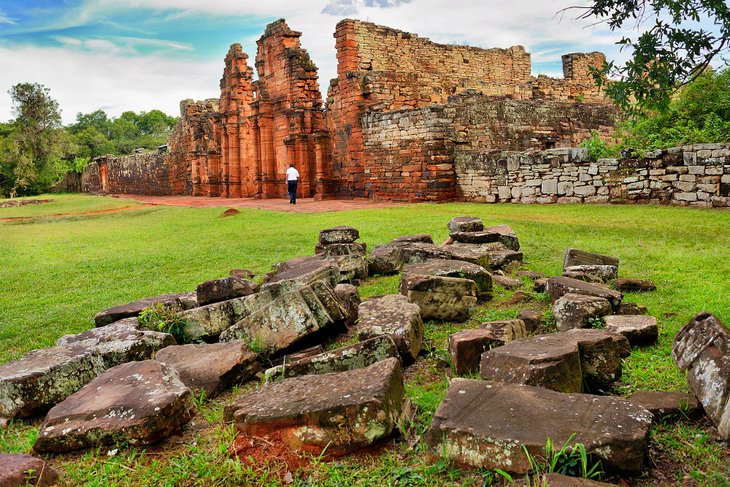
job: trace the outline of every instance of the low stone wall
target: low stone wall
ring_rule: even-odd
[[[85,168],[81,178],[81,191],[91,193],[108,193],[158,195],[190,195],[192,188],[190,165],[183,162],[177,162],[167,154],[144,153],[127,156],[102,156],[94,160]]]
[[[467,201],[490,202],[549,203],[648,203],[706,207],[730,207],[730,144],[699,144],[649,152],[642,158],[603,159],[593,162],[588,159],[587,150],[573,148],[526,152],[510,152],[502,151],[480,152],[456,146],[455,151],[455,168],[460,198]]]

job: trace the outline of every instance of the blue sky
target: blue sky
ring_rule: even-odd
[[[158,109],[177,116],[180,99],[219,97],[218,84],[223,68],[223,59],[231,43],[241,42],[252,66],[258,40],[268,22],[285,17],[291,29],[303,31],[302,42],[320,69],[320,89],[326,94],[327,85],[336,72],[333,32],[337,22],[344,17],[357,18],[412,32],[437,42],[464,44],[487,48],[521,44],[532,54],[533,74],[561,75],[560,55],[570,52],[605,51],[610,58],[621,58],[614,44],[618,37],[601,27],[587,27],[587,22],[574,20],[575,14],[555,15],[562,8],[581,2],[574,0],[515,0],[506,9],[502,0],[118,0],[0,0],[0,122],[12,118],[10,97],[5,92],[18,82],[38,82],[51,89],[51,95],[59,102],[65,123],[73,121],[77,112],[87,113],[101,108],[114,117],[126,110],[136,111]]]

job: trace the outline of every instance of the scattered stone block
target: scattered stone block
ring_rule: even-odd
[[[562,276],[556,277],[549,278],[546,284],[546,290],[550,296],[552,301],[554,302],[564,295],[569,293],[599,297],[608,300],[614,310],[620,305],[623,295],[619,292],[611,289],[607,286],[600,284],[590,283]]]
[[[346,243],[352,243],[359,239],[359,234],[358,230],[350,226],[338,226],[333,228],[321,230],[319,236],[319,243],[327,245],[329,244]]]
[[[212,303],[229,300],[235,298],[249,295],[258,292],[260,287],[258,284],[248,280],[232,276],[230,277],[207,281],[197,286],[196,292],[199,307]]]
[[[497,225],[493,226],[485,227],[484,231],[493,233],[497,233],[499,237],[498,241],[505,245],[509,249],[515,251],[519,251],[520,247],[519,241],[517,236],[513,229],[507,225]]]
[[[549,278],[541,278],[536,280],[533,287],[534,291],[539,293],[546,292],[547,284]]]
[[[362,256],[366,255],[366,244],[362,243],[354,242],[352,243],[341,243],[325,244],[317,243],[315,247],[315,254],[321,254],[325,257],[350,256]]]
[[[485,380],[531,385],[562,392],[576,393],[582,391],[582,385],[581,364],[578,346],[575,341],[566,341],[562,339],[561,334],[550,334],[510,342],[500,347],[484,352],[480,360],[480,376]]]
[[[170,334],[141,330],[137,318],[128,318],[100,328],[96,328],[77,335],[67,335],[58,340],[56,346],[29,352],[19,359],[0,365],[0,417],[12,418],[32,416],[43,413],[75,392],[107,369],[126,362],[150,358],[157,350],[176,343]]]
[[[274,265],[274,271],[263,278],[265,283],[275,283],[283,281],[294,281],[295,284],[303,285],[322,280],[327,281],[334,287],[341,281],[338,268],[334,261],[323,257],[324,256],[314,256],[302,257],[296,258]]]
[[[228,274],[232,277],[237,277],[243,279],[253,279],[256,275],[253,271],[246,269],[231,269]]]
[[[97,327],[105,326],[121,319],[138,316],[143,310],[156,304],[162,304],[175,310],[180,310],[189,309],[190,299],[189,293],[180,293],[176,294],[167,294],[138,300],[101,311],[95,315],[95,322]]]
[[[305,285],[300,285],[291,281],[282,281],[264,285],[260,292],[242,299],[240,317],[237,322],[220,333],[220,341],[230,341],[242,339],[266,354],[272,354],[287,348],[315,332],[344,323],[347,312],[335,293],[332,285],[326,280],[318,280]]]
[[[392,242],[378,247],[371,252],[368,258],[370,275],[378,274],[387,275],[398,273],[406,263],[420,263],[425,262],[430,259],[453,259],[451,252],[430,243],[418,242]]]
[[[492,298],[492,275],[485,269],[479,265],[464,261],[456,260],[430,259],[425,262],[418,264],[409,264],[404,267],[402,271],[403,275],[411,274],[437,276],[471,279],[477,285],[477,295],[480,300],[487,300]],[[408,279],[402,278],[400,282],[400,286],[399,293],[406,295],[405,290],[403,287]]]
[[[627,357],[630,353],[630,346],[627,339],[621,335],[607,330],[599,329],[572,329],[562,334],[565,340],[574,341],[578,345],[581,363],[583,382],[588,388],[587,392],[603,388],[620,379],[622,375],[622,363],[621,359]]]
[[[657,320],[654,316],[638,315],[614,315],[604,317],[605,327],[607,330],[616,332],[626,337],[631,345],[644,345],[656,343],[658,336],[658,327]]]
[[[618,274],[618,267],[611,265],[576,265],[565,267],[563,275],[569,277],[573,277],[573,275],[584,275],[593,277],[601,281],[607,282],[616,279]]]
[[[334,292],[342,305],[345,313],[344,322],[348,327],[354,325],[358,318],[358,307],[361,301],[358,289],[356,286],[349,284],[339,284],[334,288]]]
[[[618,308],[615,314],[620,315],[645,315],[649,313],[647,307],[639,305],[633,302],[622,302]]]
[[[401,355],[405,359],[412,360],[416,359],[423,343],[424,329],[418,305],[409,303],[406,297],[401,295],[387,295],[381,297],[373,298],[361,303],[358,309],[359,320],[357,334],[359,340],[365,340],[383,335],[389,335],[396,344]]]
[[[485,268],[494,270],[499,269],[503,269],[513,262],[522,262],[523,256],[521,252],[516,252],[509,249],[499,242],[484,244],[469,244],[457,242],[444,248],[449,254],[452,259],[462,260],[480,265]]]
[[[391,241],[394,243],[427,243],[432,244],[434,243],[431,234],[416,234],[418,235],[401,236]]]
[[[603,280],[599,277],[595,275],[582,272],[565,271],[561,276],[568,277],[574,279],[580,280],[591,283],[603,283]]]
[[[700,313],[687,323],[677,334],[674,339],[672,354],[680,369],[687,372],[687,377],[690,387],[717,428],[720,437],[726,441],[730,440],[730,332],[714,315],[707,313]]]
[[[542,325],[542,321],[543,315],[541,312],[534,310],[528,310],[521,310],[517,318],[524,322],[527,333],[530,334],[534,332],[539,329]]]
[[[497,468],[519,475],[527,473],[531,467],[522,447],[535,457],[543,456],[548,437],[555,445],[562,445],[574,435],[570,441],[584,443],[589,454],[594,455],[608,471],[624,471],[637,472],[642,469],[652,417],[648,411],[622,398],[579,394],[565,394],[538,387],[457,378],[452,380],[444,400],[436,411],[426,438],[430,456],[445,459],[459,465],[493,470]]]
[[[456,242],[476,244],[499,242],[500,240],[500,234],[496,232],[486,231],[475,231],[473,232],[456,232],[450,233],[450,238]]]
[[[343,256],[330,257],[336,264],[340,273],[340,282],[344,282],[355,283],[368,277],[369,273],[369,263],[365,256],[357,255],[347,255]]]
[[[518,323],[512,323],[519,320],[511,320],[504,322],[493,322],[480,329],[466,329],[449,336],[448,348],[456,375],[462,375],[478,371],[482,353],[516,339],[525,337],[526,333],[523,322],[521,331]]]
[[[692,394],[676,392],[640,391],[627,396],[627,400],[640,405],[652,413],[656,419],[668,417],[677,417],[681,416],[694,417],[698,416],[702,412],[702,408],[696,397]]]
[[[49,487],[56,485],[59,479],[59,474],[43,460],[39,458],[23,454],[14,454],[0,453],[0,486],[5,487],[22,487],[26,486]]]
[[[173,368],[178,374],[181,381],[193,391],[204,390],[207,398],[214,398],[233,385],[244,382],[252,377],[259,369],[257,356],[243,340],[224,343],[176,345],[164,348],[155,354],[155,360]]]
[[[473,311],[478,299],[476,283],[472,280],[468,279],[404,273],[401,278],[400,291],[410,302],[418,305],[422,319],[435,319],[460,322],[466,321]]]
[[[356,344],[325,352],[290,362],[285,360],[283,364],[268,369],[265,373],[267,381],[283,379],[304,375],[334,373],[366,367],[391,357],[400,357],[398,348],[392,338],[387,335],[381,335],[376,337],[356,343]]]
[[[647,280],[621,278],[613,280],[613,285],[616,290],[623,292],[650,292],[656,290],[656,286],[651,281]]]
[[[488,330],[493,334],[494,338],[500,341],[500,345],[516,340],[529,337],[525,322],[520,319],[514,319],[512,320],[502,320],[485,322],[479,327],[482,329]]]
[[[483,230],[484,226],[482,221],[479,217],[460,216],[452,218],[447,225],[450,233],[465,232],[478,232]]]
[[[402,410],[404,390],[400,361],[395,358],[389,358],[364,368],[338,373],[318,375],[306,375],[269,383],[256,391],[242,396],[224,410],[225,421],[234,421],[236,429],[243,434],[262,437],[275,436],[294,450],[306,451],[318,455],[326,449],[328,454],[341,455],[372,444],[390,435],[395,427]]]
[[[181,381],[174,370],[154,360],[148,360],[119,365],[107,371],[51,409],[45,419],[33,448],[40,453],[60,453],[97,446],[125,442],[134,445],[152,444],[168,437],[193,417],[195,408],[190,391]]]
[[[513,290],[521,287],[523,283],[518,279],[512,278],[507,276],[501,275],[494,273],[492,277],[493,282],[502,287],[509,290]]]
[[[542,273],[528,270],[520,270],[516,272],[516,276],[521,277],[525,277],[533,281],[536,281],[540,279],[546,279],[548,276]]]
[[[600,297],[568,293],[559,298],[553,305],[553,314],[559,331],[565,331],[575,328],[582,328],[589,327],[591,319],[602,317],[611,313],[612,309],[610,303],[605,299]]]
[[[618,268],[620,259],[613,257],[572,248],[568,248],[564,261],[564,270],[571,266],[592,265],[606,265]]]

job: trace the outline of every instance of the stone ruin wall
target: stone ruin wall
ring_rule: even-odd
[[[84,192],[95,193],[119,193],[153,195],[161,196],[190,194],[191,186],[189,167],[185,161],[176,163],[164,154],[145,153],[126,156],[104,156],[97,158],[86,167],[81,177],[81,187]]]
[[[301,196],[382,198],[396,200],[453,200],[537,203],[570,202],[649,202],[701,206],[727,206],[730,188],[727,146],[692,146],[649,154],[645,159],[588,161],[584,151],[572,149],[594,129],[606,137],[613,129],[615,112],[598,91],[589,69],[606,61],[601,53],[563,55],[564,80],[530,75],[530,55],[520,46],[502,50],[436,44],[416,35],[352,19],[340,22],[335,33],[339,76],[330,83],[325,112],[318,87],[316,68],[299,42],[300,35],[280,20],[269,25],[257,43],[256,80],[239,43],[232,45],[225,59],[220,98],[195,102],[188,100],[181,102],[181,119],[171,135],[167,155],[142,154],[126,157],[103,156],[88,166],[81,178],[84,192],[166,195],[179,194],[230,197],[280,197],[285,195],[284,172],[293,161],[301,173]]]
[[[347,19],[339,23],[335,33],[339,77],[331,82],[327,99],[327,125],[332,141],[332,173],[336,196],[414,200],[450,200],[457,194],[452,148],[463,142],[459,137],[472,112],[492,111],[490,123],[465,127],[466,131],[482,131],[493,147],[504,149],[527,149],[546,142],[555,146],[574,146],[593,129],[609,132],[615,120],[615,113],[600,93],[590,73],[589,65],[602,66],[606,58],[600,53],[563,55],[565,79],[554,79],[543,76],[532,77],[530,55],[520,46],[504,49],[482,49],[473,47],[437,44],[413,34],[365,22]],[[526,114],[513,113],[511,101],[522,101]],[[522,136],[517,140],[503,134],[513,135],[517,123]],[[462,96],[479,94],[479,99],[472,97],[466,103]],[[534,114],[543,114],[543,120],[536,120]]]
[[[456,169],[460,199],[479,202],[550,203],[646,203],[704,207],[730,207],[730,144],[698,144],[647,153],[643,158],[601,159],[595,162],[589,160],[585,149],[558,149],[528,152],[495,151],[477,153],[456,149]]]

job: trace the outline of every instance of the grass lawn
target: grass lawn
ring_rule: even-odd
[[[480,216],[486,224],[509,224],[519,236],[526,268],[559,276],[566,248],[573,247],[620,257],[620,276],[651,279],[659,289],[654,293],[626,295],[625,300],[648,306],[649,312],[660,320],[659,344],[635,351],[625,362],[620,394],[647,388],[658,390],[687,390],[686,381],[670,357],[672,338],[682,325],[702,310],[711,312],[730,325],[730,212],[649,206],[425,204],[332,213],[300,214],[241,209],[239,215],[222,219],[223,208],[150,207],[123,200],[83,195],[43,195],[55,202],[0,210],[0,362],[12,361],[32,349],[50,346],[62,335],[91,329],[96,311],[143,297],[195,289],[199,282],[228,275],[229,268],[247,268],[261,275],[274,263],[296,256],[311,255],[320,229],[338,225],[354,225],[369,248],[405,234],[430,233],[438,244],[449,236],[445,225],[454,215]],[[147,449],[120,448],[118,454],[108,457],[106,449],[49,458],[52,465],[63,472],[66,485],[278,485],[283,475],[274,458],[270,465],[254,467],[226,456],[234,433],[222,423],[222,405],[233,399],[235,392],[214,401],[199,403],[200,413],[181,437]],[[294,485],[481,485],[495,476],[489,471],[463,473],[447,465],[425,463],[418,445],[409,450],[407,440],[388,443],[377,455],[340,459],[332,463],[312,458],[310,468],[293,474]],[[640,483],[688,485],[730,485],[730,453],[727,445],[717,441],[707,422],[686,420],[653,426],[649,465],[654,467]],[[413,435],[424,430],[445,391],[450,371],[443,366],[447,336],[464,325],[429,323],[427,327],[428,353],[407,372],[407,392],[420,408]],[[41,420],[16,421],[0,433],[0,452],[29,452]],[[505,303],[512,293],[499,292],[495,300],[480,308],[467,326],[477,326],[481,320],[515,317],[521,307]],[[361,287],[362,297],[396,291],[398,278],[374,278]]]

